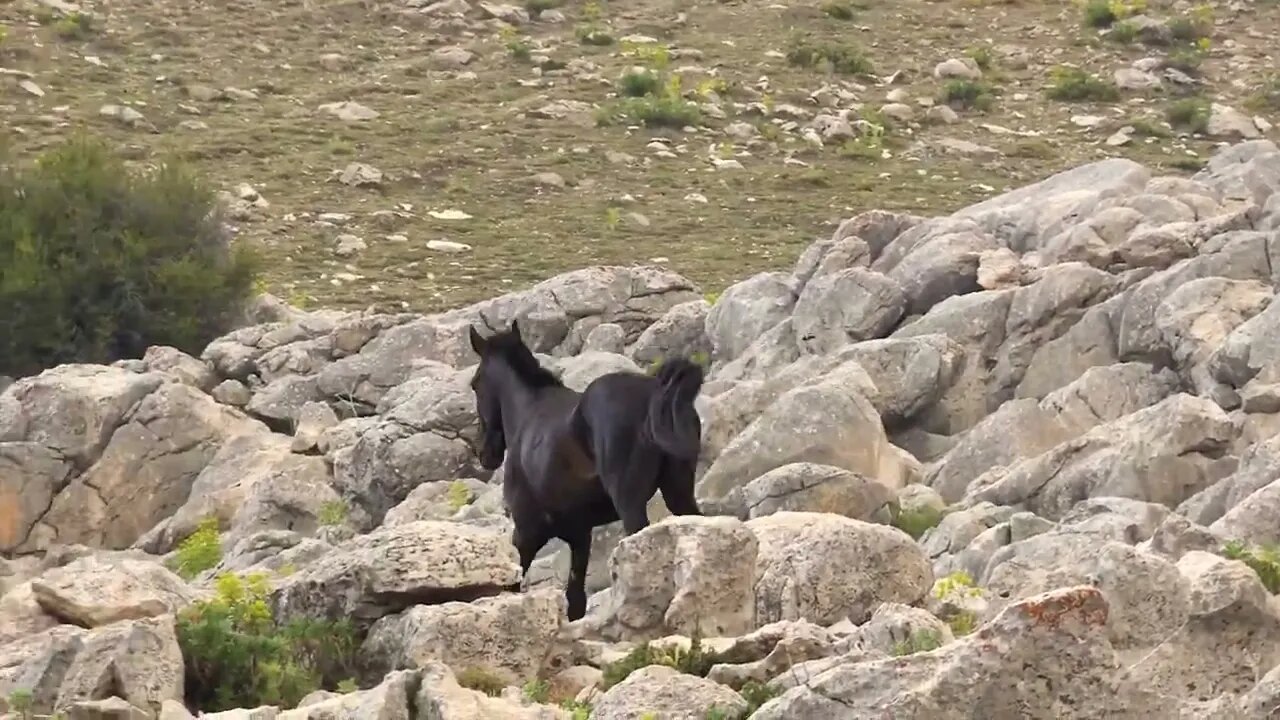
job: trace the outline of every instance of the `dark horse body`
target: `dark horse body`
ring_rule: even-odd
[[[701,514],[694,498],[695,467],[700,447],[701,424],[693,404],[703,381],[702,367],[685,359],[666,360],[655,377],[620,371],[599,377],[580,393],[570,390],[540,364],[522,340],[515,322],[510,330],[487,339],[470,329],[471,345],[481,359],[472,382],[482,431],[481,464],[489,470],[502,466],[505,453],[504,504],[514,524],[513,540],[526,575],[537,552],[554,537],[565,541],[571,549],[571,571],[566,590],[569,620],[579,619],[586,613],[585,581],[593,528],[621,519],[627,536],[649,525],[645,505],[659,490],[673,515]]]

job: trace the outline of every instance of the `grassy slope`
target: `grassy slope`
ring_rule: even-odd
[[[344,307],[406,307],[425,311],[476,300],[588,264],[662,261],[714,291],[755,271],[789,267],[800,250],[843,218],[870,207],[942,213],[1100,156],[1124,155],[1174,173],[1188,171],[1213,148],[1209,139],[1166,134],[1160,126],[1176,98],[1168,92],[1124,93],[1116,103],[1059,102],[1045,99],[1053,65],[1071,62],[1104,77],[1146,55],[1164,56],[1171,50],[1106,40],[1082,23],[1082,8],[1060,1],[864,0],[821,2],[631,0],[590,6],[567,0],[562,23],[534,22],[510,29],[474,7],[465,20],[442,20],[414,11],[404,1],[346,0],[113,0],[88,29],[56,19],[33,0],[0,0],[0,22],[9,28],[0,50],[0,66],[28,72],[46,95],[36,98],[0,75],[0,107],[13,145],[25,156],[82,126],[110,137],[134,160],[155,162],[171,153],[196,162],[225,191],[247,182],[270,203],[239,224],[241,236],[265,244],[270,260],[269,289],[293,301]],[[545,119],[532,112],[556,100],[612,103],[620,74],[646,57],[625,56],[626,43],[598,46],[579,43],[580,30],[595,14],[594,24],[616,38],[646,35],[671,48],[669,69],[695,99],[725,81],[720,106],[726,115],[693,132],[597,124],[594,117]],[[1211,4],[1215,25],[1203,70],[1206,96],[1242,108],[1280,67],[1266,38],[1280,33],[1280,3],[1262,0],[1237,16],[1224,3]],[[887,92],[903,89],[918,121],[892,127],[885,137],[811,146],[800,136],[807,119],[789,120],[787,105],[809,117],[820,109],[809,97],[823,87],[844,93],[838,105],[879,124]],[[919,100],[938,96],[943,84],[931,76],[936,63],[969,51],[991,56],[986,80],[999,94],[987,111],[963,110],[955,125],[925,124]],[[848,76],[790,64],[785,56],[802,35],[810,42],[866,53],[873,75]],[[351,161],[371,164],[388,175],[381,189],[350,188],[329,178]],[[316,111],[321,104],[351,100],[379,111],[378,119],[350,124]],[[108,103],[133,105],[156,132],[98,114]],[[451,44],[467,48],[475,58],[461,70],[443,67],[432,52]],[[1134,122],[1149,134],[1121,148],[1102,143],[1115,129]],[[363,238],[368,247],[347,259],[334,256],[335,238],[344,232]],[[938,143],[944,139],[968,140],[997,153],[959,154]],[[426,249],[429,240],[465,242],[475,250],[455,255]],[[731,138],[723,128],[742,121],[760,129],[754,140]],[[437,220],[427,213],[452,209],[474,216],[464,221]],[[209,90],[251,90],[256,97],[207,98]],[[1178,17],[1172,3],[1152,2],[1151,16]],[[1101,126],[1082,130],[1071,116],[1102,115]],[[318,213],[348,213],[341,225],[317,222]],[[561,190],[533,177],[553,172],[568,184]],[[712,161],[737,158],[742,169],[716,169]],[[541,71],[534,66],[545,57],[565,69]],[[1279,108],[1253,105],[1274,122]],[[903,74],[892,87],[881,81],[897,70]]]

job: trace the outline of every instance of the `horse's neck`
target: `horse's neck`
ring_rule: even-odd
[[[513,371],[507,370],[504,386],[500,401],[503,427],[508,436],[522,426],[528,416],[531,407],[537,400],[540,394],[544,392],[549,388],[535,388],[528,385]]]

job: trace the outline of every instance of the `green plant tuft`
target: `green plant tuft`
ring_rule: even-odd
[[[192,534],[186,537],[179,545],[176,553],[169,563],[170,569],[184,579],[190,580],[207,570],[214,567],[220,562],[222,555],[221,541],[218,518],[211,516],[203,519]]]
[[[54,23],[54,31],[60,37],[67,40],[85,40],[96,33],[96,25],[92,16],[79,12],[69,12]]]
[[[1222,555],[1227,558],[1244,562],[1256,573],[1264,586],[1272,594],[1280,594],[1280,548],[1272,545],[1251,547],[1240,541],[1234,540],[1225,545],[1222,549]]]
[[[822,6],[823,12],[828,16],[834,19],[845,21],[852,21],[855,17],[855,11],[853,7],[847,3],[836,0],[831,0]]]
[[[550,683],[546,680],[535,679],[526,682],[522,688],[522,695],[526,700],[536,703],[547,703],[550,695]]]
[[[939,633],[933,630],[922,629],[914,632],[905,640],[894,645],[893,650],[893,656],[902,656],[922,652],[926,652],[942,647],[942,639]]]
[[[952,107],[960,109],[975,109],[984,111],[990,108],[994,100],[994,94],[992,88],[988,85],[979,81],[963,79],[952,79],[947,82],[942,89],[941,100]]]
[[[1046,95],[1051,99],[1062,101],[1107,102],[1116,101],[1119,97],[1119,91],[1114,84],[1091,75],[1081,69],[1067,66],[1058,66],[1051,71],[1051,83]]]
[[[291,709],[307,694],[323,687],[333,688],[344,679],[351,677],[357,643],[354,632],[347,621],[332,622],[298,618],[283,624],[274,619],[268,604],[269,587],[263,573],[243,577],[227,572],[216,579],[216,596],[184,608],[178,615],[176,628],[186,670],[186,698],[189,706],[205,712],[270,705]]]
[[[345,524],[348,518],[349,512],[349,508],[346,502],[342,500],[325,501],[321,506],[317,518],[318,523],[322,526],[329,527],[337,527]]]
[[[0,344],[0,374],[23,376],[66,362],[106,363],[140,355],[150,345],[170,345],[197,356],[209,342],[234,326],[254,288],[258,259],[243,244],[228,245],[212,191],[180,165],[166,164],[153,173],[134,173],[102,143],[77,136],[43,155],[31,166],[19,167],[0,152],[0,271]]]
[[[446,500],[452,512],[456,512],[475,500],[475,494],[469,489],[465,482],[458,480],[454,480],[450,484],[446,492]]]
[[[907,533],[914,539],[920,539],[926,531],[938,525],[945,515],[943,511],[929,505],[923,505],[916,508],[904,509],[898,508],[893,513],[891,524]]]
[[[1166,119],[1173,128],[1202,134],[1207,132],[1211,111],[1210,102],[1206,99],[1198,97],[1188,97],[1175,102],[1167,108]]]
[[[456,680],[460,686],[483,693],[492,697],[498,697],[507,686],[507,683],[491,671],[480,667],[469,667],[457,673]]]
[[[570,713],[572,720],[589,720],[592,711],[592,707],[590,703],[579,702],[575,698],[561,702],[560,707]]]
[[[633,672],[649,665],[664,665],[686,674],[705,677],[713,665],[720,661],[718,654],[707,650],[702,646],[701,639],[695,632],[688,650],[679,647],[661,648],[654,646],[647,642],[640,644],[623,658],[603,668],[602,690],[606,690],[623,681]]]
[[[798,39],[794,41],[786,57],[789,64],[799,67],[822,69],[838,74],[851,75],[867,75],[873,72],[873,65],[862,50],[854,45]]]

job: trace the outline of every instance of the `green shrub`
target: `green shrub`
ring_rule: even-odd
[[[446,492],[446,500],[451,510],[456,513],[460,509],[474,501],[475,496],[466,483],[460,480],[456,480],[451,482]]]
[[[905,532],[913,538],[918,540],[928,530],[938,525],[944,516],[944,512],[932,506],[924,505],[917,508],[909,509],[894,509],[891,524]]]
[[[681,128],[700,124],[702,120],[701,110],[695,103],[685,100],[680,96],[663,92],[664,94],[627,98],[610,108],[603,118],[606,123],[614,117],[618,117],[630,122],[652,128]]]
[[[498,697],[507,686],[505,682],[491,671],[478,667],[468,667],[456,674],[456,680],[460,686],[486,694],[493,697]]]
[[[932,630],[923,629],[913,632],[906,640],[895,644],[893,651],[893,656],[902,656],[922,652],[926,652],[942,647],[942,639],[939,633]]]
[[[1138,38],[1139,30],[1135,23],[1127,21],[1123,21],[1114,24],[1106,34],[1107,39],[1122,44],[1131,44]]]
[[[211,340],[229,329],[254,289],[257,259],[244,245],[228,246],[212,191],[181,166],[166,164],[153,173],[133,173],[100,142],[78,137],[42,156],[34,165],[21,168],[0,158],[0,305],[0,374],[21,376],[67,362],[109,363],[124,357],[139,357],[148,345],[168,344],[197,356]]]
[[[185,579],[190,580],[207,570],[214,567],[221,561],[222,553],[219,520],[215,517],[211,516],[203,519],[198,525],[196,530],[179,544],[176,554],[170,561],[169,566],[172,571]]]
[[[963,79],[951,79],[944,85],[941,95],[942,101],[954,108],[986,110],[992,105],[994,97],[992,89],[984,83],[978,81]]]
[[[525,6],[529,13],[536,15],[548,10],[560,7],[563,3],[563,0],[526,0]]]
[[[1067,66],[1060,66],[1053,69],[1051,76],[1051,85],[1047,92],[1048,98],[1061,101],[1082,101],[1105,102],[1116,101],[1119,97],[1119,91],[1114,84],[1091,75],[1081,69]]]
[[[658,74],[647,69],[645,70],[629,71],[622,76],[619,82],[619,93],[625,97],[640,97],[657,94],[662,89],[662,82]]]
[[[544,703],[548,702],[550,694],[550,683],[545,680],[535,680],[527,681],[522,688],[522,695],[526,700],[536,703]]]
[[[29,717],[33,709],[34,703],[34,697],[31,690],[23,688],[19,688],[11,691],[7,697],[7,711],[15,715],[24,720]]]
[[[974,61],[979,68],[984,71],[990,70],[993,64],[993,57],[991,49],[986,46],[975,46],[965,50],[965,55]]]
[[[683,673],[703,677],[709,673],[712,666],[720,661],[718,654],[707,650],[702,646],[700,637],[695,633],[688,650],[679,647],[665,648],[656,647],[647,642],[640,644],[623,658],[603,668],[602,690],[606,690],[623,681],[633,672],[649,665],[664,665]]]
[[[1272,111],[1280,111],[1280,74],[1273,74],[1264,79],[1261,85],[1245,102],[1246,109],[1256,113],[1260,113]]]
[[[1251,547],[1242,542],[1233,540],[1225,545],[1222,549],[1223,556],[1232,559],[1242,561],[1256,573],[1264,586],[1272,594],[1280,594],[1280,548],[1273,546]]]
[[[836,74],[857,75],[870,74],[873,70],[873,65],[862,50],[854,45],[829,42],[821,42],[801,39],[794,42],[786,57],[789,64],[800,67],[828,69]]]
[[[1175,128],[1202,134],[1207,131],[1211,110],[1210,102],[1204,98],[1190,97],[1176,101],[1167,108],[1166,118],[1170,125]]]
[[[346,523],[349,513],[349,508],[345,501],[339,500],[327,501],[321,505],[317,518],[318,523],[322,526],[331,527],[341,526]]]
[[[97,31],[92,16],[78,12],[70,12],[54,23],[54,30],[61,38],[69,40],[82,40],[92,36]]]
[[[352,675],[356,642],[354,631],[346,621],[334,622],[298,619],[280,625],[273,617],[267,601],[269,591],[265,575],[257,574],[243,578],[227,572],[217,578],[215,597],[189,606],[179,613],[176,628],[186,670],[186,700],[190,707],[206,712],[264,705],[292,708],[307,694],[323,687],[331,688]]]
[[[1110,0],[1089,0],[1084,7],[1084,23],[1086,27],[1097,28],[1108,27],[1117,20],[1116,16],[1112,8]]]
[[[589,720],[592,711],[592,707],[590,703],[579,702],[575,698],[561,703],[560,707],[570,713],[572,720]]]
[[[850,5],[844,2],[840,2],[836,0],[825,3],[822,7],[823,12],[828,16],[834,19],[845,21],[853,20],[855,16],[854,8]]]
[[[766,684],[751,680],[744,684],[739,693],[747,703],[748,707],[743,717],[748,717],[762,706],[779,695],[778,691]]]

